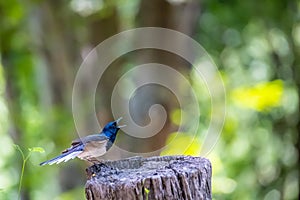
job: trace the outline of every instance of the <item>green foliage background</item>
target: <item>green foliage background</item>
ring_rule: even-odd
[[[220,0],[203,0],[201,4],[201,10],[194,37],[210,54],[218,66],[226,88],[227,101],[226,106],[227,114],[223,131],[217,145],[208,157],[213,164],[213,177],[212,182],[214,199],[288,199],[299,199],[299,129],[300,59],[300,2],[295,0],[254,1]],[[0,36],[1,40],[0,53],[0,158],[0,199],[17,199],[22,162],[21,154],[14,148],[14,144],[18,144],[24,153],[31,147],[43,147],[47,153],[32,154],[27,162],[23,179],[22,199],[84,199],[84,162],[72,161],[61,166],[41,167],[38,164],[68,146],[70,141],[77,135],[69,134],[75,132],[71,109],[72,81],[81,62],[81,57],[73,52],[74,45],[78,48],[83,47],[89,36],[86,29],[92,26],[95,19],[103,19],[117,11],[121,30],[138,27],[136,18],[137,10],[141,2],[139,0],[87,1],[92,6],[80,7],[83,0],[78,0],[50,3],[50,1],[36,1],[0,0]],[[57,51],[66,52],[72,59],[59,58],[57,63],[65,75],[57,84],[52,78],[51,69],[58,66],[49,66],[45,55],[53,49]],[[161,155],[176,154],[176,150],[190,137],[188,133],[176,138],[178,145],[164,150]],[[53,24],[51,20],[41,26],[37,20],[48,14],[54,18],[61,19],[61,23],[50,29]],[[195,140],[185,154],[190,155],[199,155],[201,141]],[[204,96],[205,92],[203,86],[193,79],[193,71],[190,76],[197,95]],[[172,110],[171,115],[172,123],[176,124],[180,115],[180,110]],[[113,24],[102,23],[103,33],[113,28]],[[209,104],[209,98],[202,97],[199,104],[204,105]],[[40,28],[44,28],[44,41],[39,36]],[[66,95],[61,97],[58,91],[61,87]],[[209,117],[209,111],[204,108],[202,114]],[[67,35],[68,40],[61,40],[61,35]],[[201,122],[200,126],[205,126],[206,122]],[[58,84],[59,88],[51,86]],[[169,3],[177,2],[170,0]]]

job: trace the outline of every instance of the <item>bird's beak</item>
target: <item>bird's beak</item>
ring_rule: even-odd
[[[121,116],[120,118],[115,121],[118,125],[119,121],[121,121],[122,119],[122,118]],[[125,125],[119,125],[116,127],[121,128],[127,126]]]

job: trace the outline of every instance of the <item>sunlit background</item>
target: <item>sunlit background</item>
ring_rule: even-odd
[[[72,113],[72,89],[77,70],[85,57],[91,49],[107,38],[122,31],[137,27],[152,26],[169,28],[185,33],[200,43],[207,51],[217,65],[226,90],[226,117],[223,130],[218,142],[208,156],[213,166],[212,183],[213,199],[241,199],[288,200],[299,199],[299,174],[300,130],[299,107],[300,85],[300,2],[296,0],[252,1],[224,0],[100,0],[36,1],[0,0],[0,138],[0,199],[17,199],[19,194],[22,199],[54,199],[59,200],[84,199],[85,171],[87,164],[82,161],[76,160],[56,166],[39,167],[39,163],[60,153],[77,136]],[[154,104],[160,104],[164,106],[168,114],[167,122],[162,130],[154,137],[144,140],[130,137],[121,133],[117,139],[117,146],[136,153],[156,150],[169,143],[168,147],[161,151],[160,155],[172,155],[181,154],[183,148],[186,155],[198,156],[201,150],[202,136],[209,123],[211,111],[211,98],[206,86],[199,78],[191,66],[185,60],[167,52],[150,50],[132,52],[116,60],[105,73],[98,85],[95,104],[98,120],[102,126],[112,119],[110,103],[113,86],[125,72],[137,65],[150,62],[162,63],[172,67],[184,75],[190,82],[196,94],[201,112],[198,133],[177,132],[181,117],[185,115],[182,111],[174,95],[165,88],[155,85],[139,88],[132,98],[130,107],[133,120],[141,126],[149,123],[148,109]],[[88,135],[90,115],[84,117]],[[129,82],[124,87],[134,87],[134,82]],[[22,165],[26,164],[22,176]],[[88,79],[84,87],[89,87]],[[184,145],[192,141],[188,148]],[[125,157],[119,154],[115,157]],[[179,81],[177,87],[182,86]],[[181,88],[184,95],[185,88]]]

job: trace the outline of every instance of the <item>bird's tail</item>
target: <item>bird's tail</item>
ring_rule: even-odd
[[[47,161],[45,161],[39,164],[42,166],[47,164],[51,165],[54,164],[58,164],[62,162],[66,162],[71,159],[73,159],[79,155],[81,152],[82,154],[83,149],[81,148],[77,148],[73,149],[64,153],[63,153],[60,155],[54,158]]]

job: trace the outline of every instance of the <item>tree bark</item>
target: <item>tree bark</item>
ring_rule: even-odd
[[[211,165],[209,160],[200,157],[182,156],[167,156],[163,157],[152,157],[150,158],[134,157],[122,160],[114,161],[108,161],[103,164],[97,164],[87,168],[87,173],[88,179],[85,187],[86,197],[89,200],[95,200],[108,199],[112,200],[117,199],[128,199],[132,200],[139,199],[153,199],[157,200],[168,199],[172,200],[177,199],[184,200],[188,199],[197,200],[204,200],[211,199]]]

